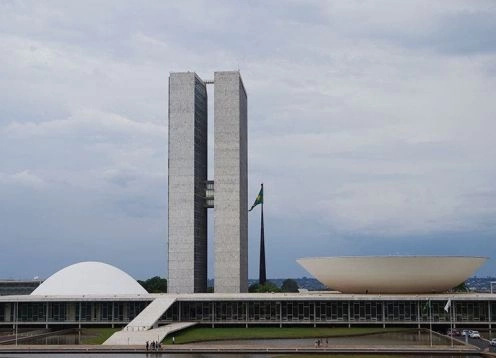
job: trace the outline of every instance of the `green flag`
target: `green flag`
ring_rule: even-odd
[[[259,204],[263,204],[263,183],[262,186],[258,195],[257,196],[255,201],[251,208],[248,210],[250,211],[256,206]]]

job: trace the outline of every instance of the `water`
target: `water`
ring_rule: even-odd
[[[220,356],[223,358],[235,358],[239,357],[248,358],[279,358],[298,357],[298,354],[284,355],[266,355],[244,354],[224,354],[220,355],[212,354],[169,354],[164,352],[154,353],[137,353],[115,354],[113,353],[97,354],[90,353],[86,354],[76,354],[64,353],[53,355],[41,355],[44,356],[54,356],[58,358],[133,358],[150,358],[157,357],[180,358],[211,358]],[[387,358],[480,358],[480,355],[389,355],[388,353]],[[322,357],[345,358],[353,357],[366,358],[382,357],[383,355],[379,354],[376,356],[358,354],[348,355],[331,354],[327,355],[319,354],[304,354],[303,357],[314,357],[318,358]],[[37,354],[16,354],[4,355],[0,353],[0,358],[38,358],[41,356]]]
[[[20,337],[18,341],[18,345],[76,345],[80,344],[80,336],[76,329],[71,332],[57,335],[56,334],[48,336],[43,337],[29,338],[24,338]],[[82,340],[88,336],[81,335]],[[13,342],[10,344],[14,344]]]
[[[423,332],[419,333],[413,332],[397,332],[395,333],[384,333],[360,336],[342,337],[334,337],[328,338],[329,346],[344,346],[348,345],[361,346],[390,346],[409,345],[430,346],[430,334]],[[256,340],[243,340],[221,341],[194,343],[195,346],[210,346],[214,345],[221,346],[237,345],[246,346],[279,347],[314,347],[315,339],[258,339]],[[110,353],[101,354],[97,353],[80,354],[62,353],[55,354],[57,358],[115,358],[119,357],[138,358],[166,357],[175,358],[207,358],[220,356],[215,354],[190,354],[186,353],[176,354],[170,354],[166,352],[151,352],[149,353],[128,353],[124,354]],[[33,339],[23,342],[23,344],[66,345],[77,345],[79,341],[79,334],[75,332],[62,335]],[[223,358],[245,357],[247,358],[298,357],[298,354],[222,354]],[[432,339],[433,345],[451,345],[451,339],[433,334]],[[29,358],[40,357],[35,354],[0,354],[0,358]],[[370,358],[374,356],[360,354],[348,355],[331,354],[327,355],[315,355],[315,357],[357,357]],[[481,356],[475,355],[436,355],[431,357],[475,358]],[[410,357],[411,358],[418,357],[427,358],[431,355],[388,355],[388,358]],[[321,348],[326,346],[325,337],[322,341]],[[312,354],[304,354],[306,358]],[[378,354],[377,357],[384,355]]]
[[[409,345],[430,345],[430,334],[423,332],[418,333],[410,332],[392,332],[388,333],[383,333],[359,336],[339,337],[332,337],[328,338],[329,346],[356,345],[365,345],[369,346],[373,345],[384,346]],[[288,346],[309,347],[313,347],[315,343],[315,338],[305,338],[301,339],[264,339],[212,341],[210,342],[192,343],[195,345],[230,345],[284,347]],[[75,331],[61,335],[54,335],[46,337],[20,340],[18,345],[76,345],[80,344],[80,336],[76,329]],[[452,341],[448,338],[432,334],[432,345],[450,345]],[[85,335],[81,335],[81,341],[90,336]],[[325,339],[321,338],[322,346],[325,346]],[[454,345],[462,344],[454,340]]]
[[[383,333],[367,335],[343,337],[332,337],[328,338],[329,347],[350,345],[357,346],[394,346],[407,345],[412,346],[414,345],[429,346],[431,337],[428,333],[423,332],[419,333],[407,332],[392,332],[390,333]],[[217,341],[197,343],[194,345],[231,345],[254,346],[277,347],[285,347],[289,346],[302,347],[315,347],[315,338],[310,339],[306,338],[304,339],[274,339],[242,340]],[[433,334],[432,337],[432,345],[451,345],[451,339]],[[325,338],[320,338],[321,342],[321,347],[326,347]],[[461,345],[461,343],[454,340],[454,345]]]
[[[61,335],[56,335],[44,337],[30,339],[26,339],[19,342],[19,345],[76,345],[80,344],[79,335],[78,333],[71,333],[67,334]]]

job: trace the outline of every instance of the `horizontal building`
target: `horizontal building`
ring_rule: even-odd
[[[40,285],[42,281],[38,280],[0,280],[0,296],[9,295],[29,295]]]
[[[492,325],[496,320],[496,296],[491,294],[472,294],[376,295],[360,294],[356,295],[322,292],[306,292],[308,293],[238,294],[170,294],[67,296],[0,296],[0,326],[80,326],[123,326],[128,324],[153,301],[157,299],[168,299],[171,303],[158,320],[158,325],[176,322],[196,322],[200,324],[212,326],[241,325],[314,325],[350,326],[357,325],[396,326],[413,326],[424,327],[432,323],[433,327],[450,326],[450,314],[444,310],[447,300],[451,299],[451,310],[455,327],[475,327],[492,329]]]

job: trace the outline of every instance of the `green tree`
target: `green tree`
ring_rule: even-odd
[[[464,281],[457,286],[452,289],[453,292],[468,292],[470,291],[468,287]]]
[[[278,286],[269,281],[266,281],[266,283],[262,285],[260,285],[257,283],[255,283],[249,286],[249,292],[254,293],[274,292],[281,292],[281,291]]]
[[[281,287],[281,291],[284,292],[298,292],[298,283],[293,279],[288,279],[284,280]]]
[[[258,290],[260,286],[258,283],[254,283],[250,285],[248,289],[249,292],[252,293],[258,292]]]
[[[158,276],[156,276],[151,278],[144,281],[138,280],[138,283],[141,284],[144,289],[149,293],[166,293],[167,291],[167,280]]]

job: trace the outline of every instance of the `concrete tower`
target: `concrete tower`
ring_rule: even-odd
[[[208,131],[207,110],[207,97],[206,84],[194,73],[171,73],[169,79],[169,104],[168,191],[168,291],[172,293],[187,293],[206,292],[207,284],[207,209],[205,205],[205,187],[207,179],[207,135]]]
[[[214,134],[215,204],[215,292],[247,292],[248,286],[248,230],[247,215],[248,211],[247,190],[247,96],[239,71],[231,72],[216,72],[214,76]]]
[[[247,183],[247,97],[239,71],[215,72],[214,77],[214,159],[215,177],[213,182],[207,180],[207,98],[206,83],[193,73],[171,73],[169,80],[169,207],[168,250],[169,274],[168,291],[172,293],[183,293],[206,292],[207,276],[207,208],[214,208],[215,222],[215,292],[235,293],[247,291],[248,268]]]

